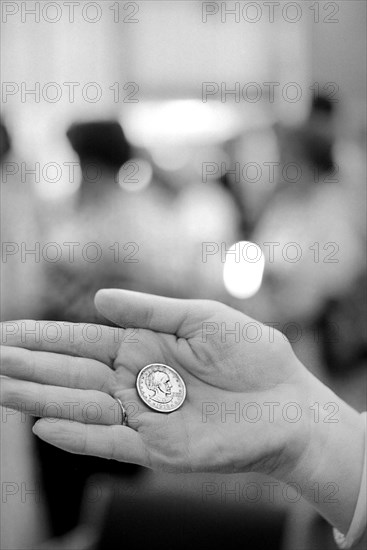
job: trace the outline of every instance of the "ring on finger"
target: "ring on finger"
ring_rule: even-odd
[[[128,424],[128,419],[126,410],[121,401],[119,398],[115,397],[115,399],[118,403],[121,410],[122,416],[121,424],[124,426],[127,426]]]

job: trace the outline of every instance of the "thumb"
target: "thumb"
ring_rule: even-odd
[[[191,336],[201,328],[201,324],[206,318],[214,316],[218,309],[225,306],[213,301],[176,299],[126,290],[114,289],[103,289],[98,291],[95,297],[95,304],[99,312],[114,323],[125,328],[133,327],[147,329],[154,331],[175,334],[179,337],[187,338]]]

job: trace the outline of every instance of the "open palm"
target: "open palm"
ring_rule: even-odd
[[[103,290],[96,294],[96,305],[100,312],[123,328],[119,329],[97,325],[21,321],[3,324],[2,373],[2,404],[43,418],[35,424],[34,432],[45,441],[70,452],[93,455],[171,471],[245,471],[250,469],[272,473],[282,469],[284,461],[300,455],[302,443],[288,403],[302,405],[303,396],[299,394],[308,373],[295,357],[289,344],[281,334],[220,303],[207,301],[178,300],[119,290]],[[187,397],[181,408],[169,414],[151,411],[138,396],[135,384],[138,373],[146,364],[163,363],[176,368],[186,383]],[[121,426],[121,412],[115,397],[120,399],[128,413],[128,426]],[[290,418],[284,422],[285,404]]]

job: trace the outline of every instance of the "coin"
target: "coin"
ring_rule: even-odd
[[[146,366],[139,372],[136,383],[137,390],[144,403],[156,411],[168,413],[177,410],[184,402],[186,395],[186,387],[182,378],[175,369],[166,365],[158,363],[154,363]]]

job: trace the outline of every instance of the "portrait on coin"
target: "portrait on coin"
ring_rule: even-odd
[[[169,374],[160,369],[156,369],[151,373],[147,376],[146,383],[147,387],[153,394],[151,397],[152,400],[158,403],[168,403],[172,400],[173,396],[172,391],[172,385]]]

